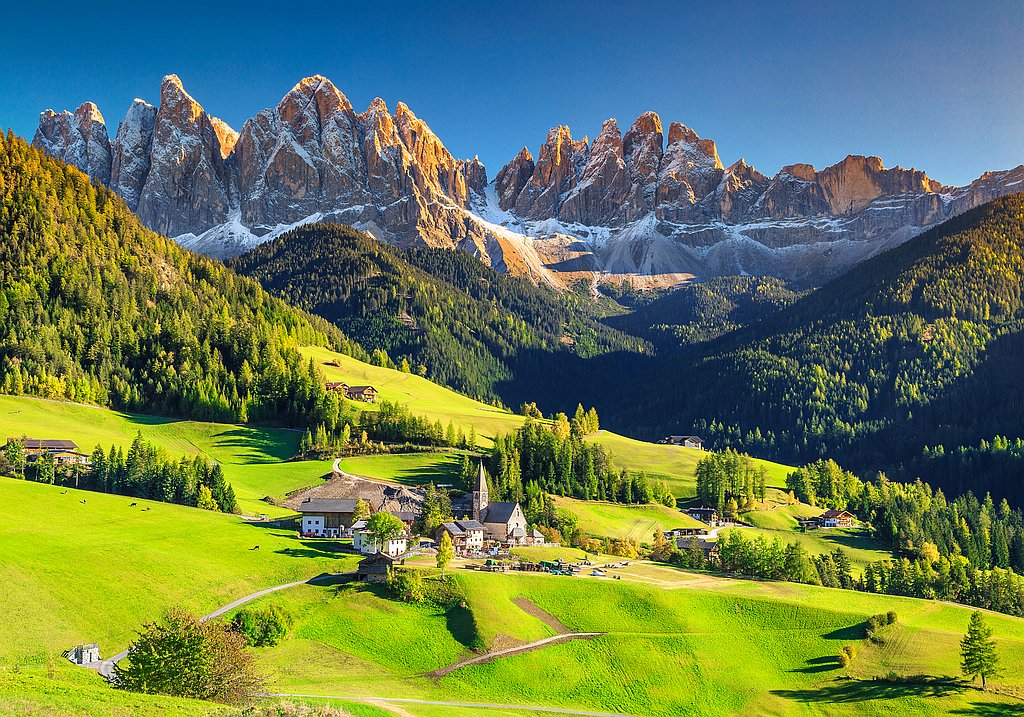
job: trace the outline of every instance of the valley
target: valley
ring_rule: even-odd
[[[938,86],[934,63],[913,62],[914,92],[903,79],[907,57],[937,56],[914,31],[895,36],[871,14],[799,9],[799,34],[781,43],[737,27],[791,21],[785,6],[688,12],[589,7],[510,8],[488,5],[499,35],[480,33],[480,8],[372,9],[371,21],[338,28],[359,5],[304,12],[303,29],[284,35],[300,13],[203,12],[202,33],[172,12],[144,26],[149,7],[75,17],[92,34],[69,40],[59,6],[33,59],[45,81],[16,66],[0,103],[45,105],[89,96],[113,107],[161,76],[158,97],[134,100],[115,129],[91,100],[70,112],[42,111],[31,143],[12,130],[0,136],[0,663],[0,714],[15,717],[451,717],[751,715],[806,717],[1024,714],[1024,381],[1024,170],[998,121],[960,121],[980,103],[957,86],[960,71],[979,94],[1012,65],[992,28],[976,45],[1000,60],[981,71],[958,42],[970,25],[949,6],[905,13],[948,25],[940,113],[919,88]],[[957,138],[938,153],[920,138],[957,116]],[[67,67],[52,63],[84,37],[103,37]],[[860,77],[884,68],[900,103]],[[696,90],[720,75],[719,110]],[[112,47],[124,50],[116,72],[95,70]],[[989,133],[998,152],[964,158]],[[637,118],[594,123],[603,106]],[[376,83],[423,109],[372,95]],[[1000,30],[1017,40],[1009,8],[1000,8]],[[723,145],[675,120],[690,115]],[[905,166],[860,153],[876,144]],[[707,52],[684,63],[682,38]],[[821,13],[837,26],[805,33]],[[765,152],[770,131],[790,145]],[[668,88],[665,118],[650,110]],[[339,71],[332,57],[360,57]],[[749,142],[751,162],[731,152]]]

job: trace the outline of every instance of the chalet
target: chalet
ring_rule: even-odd
[[[349,388],[348,384],[339,380],[338,382],[325,382],[325,389],[330,392],[334,392],[343,394],[347,396]]]
[[[526,539],[528,545],[544,545],[546,541],[544,534],[540,532],[536,527],[527,534]]]
[[[377,390],[372,386],[367,385],[365,386],[349,386],[346,391],[347,398],[354,400],[370,403],[376,402],[377,398]]]
[[[705,560],[710,561],[716,560],[720,553],[718,542],[714,540],[710,540],[705,537],[692,536],[677,538],[676,543],[677,547],[681,550],[688,550],[691,546],[695,544],[700,548],[704,555]]]
[[[390,569],[396,564],[401,565],[403,561],[385,553],[376,553],[358,562],[357,570],[357,580],[372,582],[384,582]]]
[[[720,515],[716,509],[711,507],[694,507],[683,510],[686,515],[694,519],[705,523],[711,526],[717,526],[720,522]]]
[[[699,536],[707,534],[707,529],[702,527],[682,527],[668,530],[663,533],[664,538],[671,540],[686,537]]]
[[[337,499],[313,500],[308,498],[298,505],[298,511],[302,514],[300,534],[304,536],[337,538],[346,532],[347,528],[352,526],[356,503],[355,499]]]
[[[490,502],[485,473],[482,464],[479,468],[477,488],[473,491],[473,519],[482,523],[486,530],[485,537],[490,540],[511,545],[525,545],[527,541],[527,522],[521,506],[516,502]]]
[[[659,442],[663,444],[678,445],[699,450],[703,450],[703,442],[702,437],[690,435],[673,435],[666,437]]]
[[[486,533],[486,526],[477,520],[457,520],[450,522],[443,523],[436,529],[434,537],[439,544],[444,534],[448,534],[452,542],[456,554],[464,554],[482,551],[484,546],[484,537]]]
[[[850,511],[829,509],[818,518],[819,525],[824,528],[845,528],[852,527],[854,517]]]
[[[361,519],[362,520],[355,521],[349,528],[342,532],[341,537],[348,538],[353,538],[355,533],[366,528],[367,520]]]
[[[353,531],[353,549],[362,554],[368,555],[382,553],[396,558],[406,553],[408,548],[408,539],[405,533],[388,541],[382,546],[376,536],[366,529]]]
[[[77,444],[71,440],[37,439],[24,439],[24,446],[22,451],[27,463],[34,463],[45,456],[51,456],[56,464],[61,466],[80,465],[89,465],[90,461],[89,455],[79,452]],[[9,443],[21,440],[14,438],[8,438]]]

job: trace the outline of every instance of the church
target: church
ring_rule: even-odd
[[[481,463],[478,476],[478,483],[472,495],[472,518],[485,526],[485,537],[489,540],[515,545],[525,544],[527,536],[527,523],[524,512],[518,502],[490,502],[487,481],[482,463]]]

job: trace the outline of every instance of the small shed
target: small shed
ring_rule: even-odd
[[[358,562],[357,570],[357,580],[372,582],[384,582],[391,567],[404,562],[385,553],[376,553]]]
[[[99,648],[97,643],[90,643],[76,646],[64,654],[73,664],[82,665],[93,663],[100,662]]]

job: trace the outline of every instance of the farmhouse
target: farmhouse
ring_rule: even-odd
[[[665,444],[677,445],[700,450],[703,450],[703,441],[701,437],[692,435],[674,435],[666,437],[659,442]]]
[[[353,549],[362,554],[368,555],[382,553],[394,557],[402,555],[408,550],[408,540],[405,534],[389,540],[382,547],[377,537],[368,530],[362,529],[353,532]]]
[[[687,537],[705,535],[707,534],[707,529],[698,527],[682,527],[665,531],[663,534],[666,539],[675,539],[683,537]]]
[[[487,529],[482,523],[476,520],[455,520],[457,521],[442,523],[436,530],[434,536],[436,542],[440,543],[443,534],[447,533],[451,539],[453,547],[456,553],[463,554],[482,551],[484,546],[484,537]]]
[[[684,513],[688,516],[696,520],[706,523],[711,526],[715,526],[719,524],[720,520],[720,516],[716,508],[709,507],[694,507],[685,509]]]
[[[325,382],[325,389],[330,392],[334,392],[343,394],[347,396],[347,394],[349,387],[347,383],[341,381],[337,382]]]
[[[817,518],[822,528],[835,528],[852,527],[854,516],[849,511],[830,509]]]
[[[28,463],[34,463],[46,455],[51,456],[57,465],[87,465],[91,462],[88,455],[79,452],[77,444],[72,440],[49,439],[24,439],[23,455]],[[8,443],[15,442],[21,439],[8,438]]]
[[[481,462],[479,469],[477,486],[473,493],[473,519],[484,524],[487,539],[514,545],[526,545],[527,523],[522,507],[516,502],[490,502],[486,476]]]
[[[389,569],[396,564],[402,564],[402,561],[383,553],[376,553],[360,561],[357,567],[357,579],[370,582],[385,582]]]
[[[304,536],[339,538],[353,522],[356,500],[350,499],[313,500],[308,498],[299,505],[298,510],[302,514],[300,534]]]
[[[346,394],[349,399],[372,403],[376,402],[377,396],[377,390],[372,386],[367,385],[365,386],[351,386],[347,388]]]

